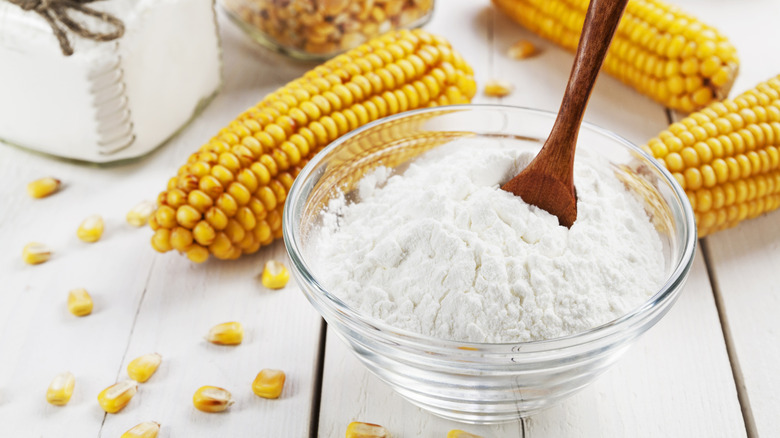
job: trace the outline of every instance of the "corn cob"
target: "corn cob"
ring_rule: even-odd
[[[286,85],[243,113],[197,151],[169,182],[167,189],[158,196],[158,209],[148,222],[153,230],[152,245],[157,251],[164,252],[176,249],[198,263],[205,260],[211,255],[221,259],[234,259],[243,254],[254,252],[281,236],[281,216],[283,204],[294,178],[311,157],[342,134],[379,118],[414,108],[468,102],[476,90],[471,69],[444,39],[419,30],[402,30],[389,33],[325,63]]]
[[[661,162],[670,171],[685,190],[695,213],[699,236],[704,236],[716,231],[734,226],[741,221],[780,207],[780,74],[735,98],[714,103],[670,126],[642,147]]]
[[[670,108],[688,113],[704,107],[712,102],[726,97],[738,70],[738,60],[734,46],[716,30],[677,8],[656,0],[629,0],[603,65],[604,70],[637,90]],[[532,31],[571,51],[576,50],[589,0],[493,0],[494,4],[512,19]]]

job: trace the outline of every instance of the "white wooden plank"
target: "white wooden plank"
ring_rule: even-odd
[[[688,287],[676,308],[611,370],[593,385],[560,406],[529,419],[524,430],[528,436],[623,436],[643,431],[649,436],[658,432],[670,436],[741,436],[745,434],[730,368],[703,261],[699,256]],[[510,81],[516,86],[515,92],[504,99],[489,98],[480,94],[474,98],[475,103],[497,102],[556,111],[566,83],[573,56],[550,43],[536,37],[500,15],[482,9],[474,20],[493,28],[487,30],[459,23],[458,17],[448,17],[447,25],[440,32],[464,52],[474,67],[477,78],[495,78]],[[447,430],[458,427],[490,437],[517,436],[524,432],[520,423],[489,427],[464,426],[437,418],[415,407],[394,394],[391,389],[366,372],[346,349],[331,333],[327,341],[320,426],[320,437],[340,436],[350,421],[357,420],[381,423],[400,436],[444,436]],[[594,92],[586,119],[616,132],[638,144],[653,136],[668,124],[664,108],[610,77],[602,76]],[[541,48],[541,55],[522,61],[511,60],[505,54],[507,48],[518,39],[529,39]],[[475,43],[492,52],[485,60],[473,59]],[[428,26],[437,32],[440,16]],[[457,44],[464,40],[465,48]]]
[[[212,262],[196,266],[174,254],[158,255],[149,247],[150,230],[130,228],[123,220],[128,209],[141,199],[154,199],[186,157],[244,109],[309,68],[253,45],[221,16],[225,66],[225,87],[220,95],[194,123],[162,149],[137,163],[101,169],[44,157],[0,144],[0,236],[7,249],[0,265],[0,277],[5,278],[0,300],[0,422],[8,436],[99,436],[116,436],[140,421],[153,419],[164,423],[163,436],[304,436],[308,434],[321,320],[292,284],[286,290],[270,292],[262,288],[258,276],[267,257],[285,259],[281,242],[239,262]],[[132,357],[155,350],[164,355],[163,366],[123,412],[105,418],[95,399],[99,391],[125,375],[124,367]],[[190,400],[195,390],[203,384],[222,385],[232,390],[238,402],[228,414],[211,416],[195,411]],[[285,390],[280,400],[262,400],[251,393],[251,382],[261,368],[280,368],[289,374]],[[242,346],[218,348],[201,339],[212,324],[235,319],[244,323],[248,337]],[[49,381],[60,371],[70,369],[78,378],[72,402],[60,409],[46,404],[44,394]],[[44,200],[32,200],[25,194],[25,183],[45,174],[62,178],[66,187],[59,193]],[[92,293],[96,305],[92,315],[79,319],[66,312],[67,289],[84,286]],[[104,215],[107,229],[99,243],[87,244],[78,241],[74,233],[81,219],[94,212]],[[45,242],[56,250],[52,260],[40,266],[26,266],[20,259],[22,245],[33,240]]]
[[[401,397],[367,370],[330,327],[327,334],[320,417],[320,426],[318,436],[324,438],[343,437],[348,424],[353,421],[358,421],[379,424],[387,428],[392,437],[445,437],[450,430],[459,429],[487,437],[523,437],[522,424],[518,422],[491,426],[469,425],[443,419],[415,406]]]
[[[530,418],[527,423],[527,436],[532,437],[588,436],[679,437],[705,436],[710,437],[738,437],[746,434],[724,343],[703,257],[698,250],[688,282],[678,301],[667,315],[629,350],[623,358],[592,385],[559,406]]]
[[[722,231],[706,238],[709,260],[722,304],[721,310],[733,343],[733,359],[738,363],[743,393],[758,436],[774,436],[780,434],[780,419],[777,414],[780,407],[780,377],[776,371],[780,361],[780,330],[777,323],[780,310],[780,276],[777,269],[780,264],[780,231],[777,226],[780,212],[773,212],[729,230]]]
[[[777,316],[780,311],[780,275],[776,269],[780,264],[780,231],[777,227],[780,212],[773,212],[729,230],[722,231],[706,238],[710,262],[722,305],[723,318],[732,339],[733,359],[738,365],[738,377],[741,381],[745,402],[749,404],[749,413],[759,436],[772,436],[780,433],[780,419],[777,414],[780,407],[780,378],[777,373],[777,367],[780,362],[780,331],[777,324]]]
[[[119,377],[125,379],[127,362],[144,353],[157,352],[163,356],[162,368],[149,382],[141,385],[137,399],[118,415],[109,415],[102,430],[102,436],[117,436],[138,422],[152,420],[159,422],[169,429],[171,436],[203,437],[224,436],[259,436],[302,437],[308,434],[317,365],[320,319],[293,282],[284,290],[270,291],[260,284],[260,275],[265,260],[272,258],[288,263],[282,241],[256,255],[229,262],[216,261],[197,266],[180,257],[163,255],[157,257]],[[200,412],[193,407],[191,398],[197,388],[204,385],[218,386],[230,390],[237,403],[226,413],[217,415]],[[276,400],[261,399],[252,393],[251,383],[262,367],[285,370],[287,379],[282,396]],[[202,339],[212,325],[228,321],[241,321],[245,331],[244,342],[238,346],[215,346]]]
[[[124,182],[125,172],[104,172],[100,170],[42,158],[19,150],[2,147],[0,157],[4,213],[0,221],[0,235],[7,244],[0,270],[0,277],[5,279],[0,296],[0,420],[9,433],[31,434],[35,436],[60,436],[65,431],[73,436],[97,435],[103,415],[94,398],[102,388],[113,382],[116,374],[151,261],[138,257],[136,252],[126,250],[138,243],[144,247],[146,238],[123,223],[128,201],[135,199],[135,187]],[[74,395],[68,407],[58,408],[48,405],[44,397],[47,386],[55,374],[66,370],[73,372],[77,380]],[[41,175],[54,175],[63,179],[65,186],[62,192],[42,200],[32,200],[25,193],[25,183]],[[102,240],[94,244],[81,243],[74,234],[82,218],[93,213],[102,213],[106,221],[106,231]],[[68,312],[66,304],[68,289],[84,287],[93,295],[95,307],[92,315],[77,319]],[[28,266],[21,261],[21,250],[24,244],[33,239],[49,244],[55,252],[54,257],[44,265]],[[98,188],[110,189],[101,193]]]
[[[722,321],[730,341],[730,352],[748,430],[752,436],[774,436],[780,434],[780,420],[777,414],[780,409],[780,379],[775,371],[780,360],[780,334],[776,323],[780,305],[777,268],[780,258],[780,235],[776,226],[780,213],[774,212],[760,218],[742,223],[735,229],[722,231],[705,239],[709,266],[716,285],[716,296],[719,301]],[[710,2],[702,0],[681,0],[680,5],[704,21],[718,28],[736,46],[740,59],[740,72],[730,94],[733,97],[763,81],[780,73],[780,57],[769,55],[780,53],[780,29],[773,23],[780,14],[780,2],[769,0],[759,0],[748,2]]]

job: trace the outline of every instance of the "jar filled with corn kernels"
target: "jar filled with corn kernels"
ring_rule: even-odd
[[[434,0],[219,0],[222,6],[233,20],[253,39],[263,45],[301,59],[325,59],[360,45],[373,37],[394,29],[418,27],[426,23],[433,13]]]

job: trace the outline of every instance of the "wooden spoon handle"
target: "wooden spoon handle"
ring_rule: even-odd
[[[591,0],[587,12],[573,65],[556,121],[545,145],[550,144],[556,144],[556,148],[565,162],[573,159],[573,154],[580,125],[597,76],[624,9],[629,0]],[[562,145],[569,145],[571,151],[565,151]]]

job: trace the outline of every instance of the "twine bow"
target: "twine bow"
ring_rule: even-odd
[[[54,34],[58,40],[62,51],[65,56],[73,55],[73,49],[67,37],[66,28],[81,37],[103,42],[120,38],[123,34],[125,29],[122,21],[112,15],[89,8],[86,4],[97,0],[8,0],[9,2],[18,6],[26,11],[34,11],[45,19],[51,27]],[[94,32],[86,28],[84,24],[74,21],[68,14],[73,11],[96,18],[110,25],[114,29],[109,32]]]

